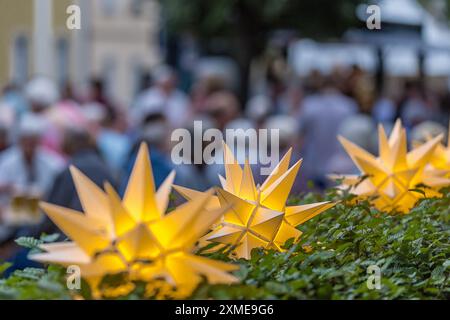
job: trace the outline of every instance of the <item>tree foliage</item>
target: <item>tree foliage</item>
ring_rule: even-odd
[[[348,28],[358,23],[355,13],[356,6],[363,0],[316,0],[312,1],[296,0],[194,0],[187,1],[179,0],[162,0],[163,12],[164,19],[169,35],[176,37],[181,34],[189,32],[197,37],[203,53],[210,54],[224,54],[229,55],[237,61],[240,71],[241,97],[242,102],[246,101],[247,90],[251,61],[263,52],[272,33],[278,30],[287,30],[292,31],[303,37],[311,37],[317,39],[327,39],[339,37]]]
[[[347,28],[356,23],[355,8],[362,0],[339,0],[335,1],[323,0],[309,1],[287,0],[217,0],[213,1],[197,0],[188,1],[178,0],[163,0],[162,3],[169,30],[175,32],[191,31],[203,38],[226,37],[236,37],[247,30],[242,28],[244,24],[253,31],[253,36],[264,35],[276,29],[291,29],[298,30],[301,35],[308,37],[333,37],[338,36]]]

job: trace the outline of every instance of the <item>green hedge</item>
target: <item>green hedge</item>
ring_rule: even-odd
[[[285,244],[286,252],[280,253],[273,251],[253,250],[250,261],[238,260],[241,269],[236,272],[242,283],[230,286],[201,284],[190,298],[197,299],[213,298],[218,299],[450,299],[450,229],[449,225],[450,209],[450,189],[446,189],[441,199],[424,199],[407,215],[396,215],[377,211],[364,201],[355,204],[350,195],[338,195],[332,189],[324,197],[310,194],[290,200],[291,204],[307,203],[325,199],[341,201],[336,206],[299,227],[304,233],[299,243],[293,244],[290,240]],[[72,296],[65,286],[65,270],[59,267],[51,266],[46,269],[28,269],[17,271],[7,279],[0,279],[0,298],[31,299],[68,299]],[[369,276],[367,269],[369,265],[377,265],[381,271],[381,289],[368,289],[366,282]],[[143,298],[144,284],[136,282],[136,288],[132,293],[117,298],[124,299]],[[122,275],[115,275],[103,280],[103,286],[113,288],[121,283]],[[22,245],[33,247],[41,241],[52,241],[50,236],[41,240],[19,239]],[[78,295],[89,298],[89,288],[84,284]],[[228,260],[221,252],[209,255],[217,259]]]

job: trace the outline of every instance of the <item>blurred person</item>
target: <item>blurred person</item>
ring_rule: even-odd
[[[11,235],[10,227],[2,226],[2,211],[5,209],[1,207],[6,205],[6,200],[2,198],[9,194],[13,191],[11,184],[0,184],[0,244]],[[1,157],[8,153],[2,152],[6,150],[10,147],[9,132],[10,124],[6,121],[1,120],[0,123],[0,164],[1,162]],[[2,253],[0,250],[0,260],[2,257]]]
[[[10,143],[11,143],[11,134],[10,136],[11,128],[15,126],[15,121],[13,112],[9,107],[4,105],[0,105],[0,153],[8,148]]]
[[[7,149],[0,155],[0,186],[9,188],[11,192],[26,192],[32,190],[42,196],[48,192],[53,182],[56,175],[63,168],[63,159],[44,149],[40,145],[40,141],[46,128],[45,123],[38,116],[31,114],[27,114],[22,117],[18,127],[18,143]]]
[[[138,128],[142,126],[145,122],[146,117],[152,114],[159,114],[166,119],[164,111],[164,102],[155,95],[146,95],[145,92],[142,94],[143,98],[136,102],[135,106],[130,110],[130,119],[131,123],[134,128]]]
[[[343,93],[344,93],[353,98],[356,100],[357,93],[356,95],[356,89],[359,84],[359,82],[363,79],[365,75],[363,69],[356,64],[353,64],[350,68],[350,69],[348,73],[345,77],[346,79],[345,83],[343,83],[345,87]]]
[[[289,148],[298,145],[297,141],[299,134],[299,128],[298,121],[294,118],[290,116],[286,115],[276,115],[268,118],[265,122],[264,127],[269,130],[278,130],[279,134],[279,138],[280,156],[287,152]]]
[[[140,85],[133,100],[131,104],[131,111],[141,108],[144,103],[145,106],[145,96],[147,92],[147,90],[151,89],[151,88],[153,84],[152,77],[150,73],[151,72],[145,72],[142,76],[140,80]]]
[[[106,93],[104,81],[100,78],[93,77],[90,81],[90,85],[88,102],[94,102],[99,104],[105,107],[109,106],[109,100]]]
[[[330,71],[330,72],[325,79],[325,85],[332,82],[334,87],[343,94],[349,96],[348,78],[351,73],[351,70],[350,70],[345,66],[339,63],[335,63],[332,67]],[[355,100],[352,96],[351,98]]]
[[[8,84],[3,90],[2,95],[0,98],[0,107],[1,113],[4,117],[5,113],[9,113],[8,117],[9,117],[11,122],[16,122],[29,108],[27,101],[23,92],[20,87],[14,84]]]
[[[10,127],[14,126],[17,122],[19,118],[19,115],[16,109],[16,106],[4,96],[0,98],[0,123],[4,126]]]
[[[287,70],[288,66],[284,57],[280,55],[276,55],[278,56],[271,58],[268,64],[267,73],[266,72],[267,88],[266,90],[274,109],[274,113],[283,113],[287,112],[286,101],[285,102],[287,89],[286,82]]]
[[[100,156],[96,150],[94,141],[90,134],[83,128],[69,128],[64,131],[63,146],[63,150],[69,159],[68,165],[57,176],[45,201],[57,205],[79,211],[83,211],[72,177],[69,166],[73,166],[79,170],[98,186],[102,187],[104,182],[108,181],[116,188],[115,182]],[[39,225],[24,227],[15,232],[14,238],[21,237],[30,237],[39,238],[43,233],[48,234],[59,233],[61,242],[66,238],[61,230],[46,216]],[[40,265],[27,259],[29,249],[23,248],[10,252],[11,257],[9,260],[13,263],[13,267],[8,270],[8,274],[17,269],[22,269],[26,267],[40,267]]]
[[[47,111],[46,115],[55,132],[54,143],[55,141],[54,150],[59,154],[64,155],[62,147],[64,132],[67,128],[84,126],[85,128],[88,124],[88,120],[85,115],[85,111],[76,100],[73,95],[71,87],[67,85],[64,90],[61,100],[55,103],[54,106]]]
[[[217,126],[219,130],[223,131],[228,123],[233,120],[238,118],[240,114],[240,105],[238,100],[236,96],[232,93],[228,91],[221,91],[213,94],[206,100],[205,105],[205,110],[208,115],[213,119]]]
[[[439,123],[434,121],[426,121],[419,124],[412,128],[410,138],[411,136],[411,143],[425,143],[429,139],[437,136],[441,134],[445,135],[442,143],[446,143],[445,139],[447,138],[447,131],[446,127]]]
[[[86,102],[87,103],[97,104],[105,109],[105,110],[110,116],[115,118],[117,113],[116,107],[109,98],[107,94],[105,85],[104,80],[100,78],[95,77],[91,79],[90,83],[89,96]]]
[[[302,155],[304,156],[303,169],[303,175],[304,179],[310,179],[314,181],[318,187],[323,187],[326,182],[325,174],[327,174],[326,169],[332,156],[338,152],[340,147],[336,137],[340,126],[345,119],[357,113],[358,109],[356,102],[352,99],[342,94],[338,89],[338,87],[333,79],[329,77],[326,81],[324,86],[318,94],[306,97],[303,102],[299,116],[299,120],[300,132],[302,140]]]
[[[145,71],[142,75],[140,81],[140,85],[139,92],[142,92],[146,90],[151,88],[153,84],[151,73],[149,71]]]
[[[244,164],[246,159],[250,160],[253,159],[258,159],[258,138],[259,140],[258,132],[256,132],[256,141],[249,141],[251,137],[244,139],[238,139],[244,137],[240,136],[236,133],[242,132],[244,136],[248,129],[249,130],[254,131],[255,127],[254,123],[248,119],[244,118],[238,118],[231,121],[226,125],[224,138],[228,144],[234,143],[236,148],[230,145],[229,146],[234,152],[235,157],[239,164]],[[227,141],[227,131],[230,130],[234,133],[235,141]]]
[[[155,108],[147,110],[145,115],[143,115],[141,123],[133,139],[126,158],[123,170],[122,169],[123,174],[120,183],[120,194],[124,194],[139,150],[140,144],[145,142],[148,146],[150,151],[150,160],[152,164],[155,186],[159,187],[164,180],[170,173],[173,168],[173,166],[167,153],[169,132],[170,128],[166,118],[161,109],[155,106]]]
[[[102,128],[96,139],[98,148],[103,158],[115,177],[120,177],[123,173],[123,168],[127,160],[128,155],[131,147],[131,143],[129,137],[125,134],[121,132],[114,130],[109,127],[104,127],[106,128]]]
[[[432,120],[433,114],[437,111],[435,107],[428,98],[422,83],[418,81],[406,81],[404,88],[404,94],[399,104],[397,112],[397,117],[401,118],[406,128],[410,129],[421,122],[428,120]]]
[[[286,154],[292,146],[291,164],[299,160],[301,157],[298,151],[299,124],[297,120],[293,117],[288,115],[275,115],[271,116],[265,121],[264,128],[268,129],[270,135],[270,130],[278,130],[279,138],[279,155],[280,159]],[[301,190],[301,185],[300,180],[295,180],[293,188],[294,192]],[[269,138],[269,142],[271,141]]]
[[[60,145],[60,133],[54,123],[49,118],[55,103],[59,100],[59,93],[55,83],[49,78],[41,76],[36,76],[28,82],[25,88],[25,95],[30,106],[29,112],[41,120],[38,121],[45,123],[45,131],[43,134],[41,141],[42,146],[50,150],[58,153]]]
[[[51,187],[56,176],[62,169],[64,164],[62,159],[50,152],[40,146],[40,140],[45,129],[45,125],[40,117],[32,114],[25,114],[21,119],[17,131],[17,145],[14,145],[4,151],[0,155],[0,220],[14,224],[21,223],[22,219],[30,220],[34,220],[40,216],[35,216],[33,211],[28,217],[29,204],[34,206],[35,200],[33,199],[45,198]],[[0,243],[14,236],[16,228],[12,226],[0,226]],[[18,207],[18,203],[23,203]],[[26,212],[26,216],[22,215]]]
[[[438,119],[435,119],[438,121],[443,125],[447,126],[449,124],[450,116],[450,91],[448,91],[444,94],[443,94],[440,100],[440,115]]]
[[[176,172],[177,173],[175,181],[176,184],[198,190],[205,190],[217,185],[220,185],[218,174],[224,175],[223,166],[218,160],[223,160],[223,149],[216,150],[216,154],[212,155],[213,159],[204,159],[203,157],[205,148],[212,142],[202,140],[200,141],[194,139],[199,137],[197,137],[194,131],[194,121],[201,121],[202,127],[201,135],[203,135],[206,130],[216,128],[217,126],[212,118],[207,115],[199,115],[191,122],[188,123],[186,127],[190,134],[190,141],[189,141],[191,149],[189,154],[183,154],[184,159],[184,163],[175,166]],[[202,159],[201,163],[195,163],[195,154],[196,150],[194,146],[199,143],[201,143],[201,151]],[[205,163],[205,161],[210,161],[213,163],[209,164]]]
[[[48,119],[59,129],[63,129],[69,126],[75,126],[86,125],[86,119],[84,115],[81,107],[76,101],[69,99],[62,99],[54,104],[54,107],[50,109],[47,113]]]
[[[209,75],[203,77],[199,79],[192,85],[191,89],[190,94],[192,109],[193,113],[198,113],[205,112],[206,106],[206,102],[209,96],[217,92],[225,90],[227,88],[226,84],[226,80],[221,77],[217,75]]]
[[[264,123],[267,118],[272,112],[272,107],[270,99],[264,95],[256,95],[247,102],[245,110],[245,114],[247,118],[253,121],[255,128],[258,129],[263,126]]]
[[[370,113],[373,103],[374,96],[373,98],[374,89],[373,82],[369,79],[367,74],[362,68],[355,64],[351,68],[349,74],[344,82],[346,86],[345,90],[347,95],[352,98],[356,101],[359,107],[360,111],[366,113]]]
[[[80,127],[78,128],[69,128],[65,130],[62,147],[69,160],[65,169],[57,176],[46,200],[48,202],[75,210],[82,211],[82,207],[78,197],[70,171],[70,166],[73,166],[79,170],[98,186],[101,187],[106,180],[116,187],[116,184],[110,171],[101,157],[97,149],[93,138],[85,128]]]
[[[372,116],[375,122],[385,124],[393,124],[396,119],[397,107],[393,99],[385,95],[381,95],[375,102],[372,111]]]
[[[313,95],[319,93],[320,89],[322,88],[325,81],[325,77],[320,70],[316,69],[312,69],[307,76],[305,80],[305,91],[306,95]]]
[[[146,108],[150,100],[151,104],[156,102],[162,106],[163,106],[164,114],[171,127],[176,128],[180,127],[188,119],[190,114],[189,101],[187,95],[180,90],[178,90],[176,86],[177,82],[177,76],[175,71],[169,66],[164,65],[157,68],[153,74],[153,79],[154,85],[150,88],[140,94],[134,105],[135,113],[139,113],[139,110]]]
[[[72,84],[69,82],[68,82],[64,84],[61,91],[61,101],[71,101],[78,104],[80,103],[80,100],[75,93]]]
[[[285,102],[286,105],[285,110],[285,114],[287,114],[295,117],[298,113],[299,113],[303,98],[304,98],[304,89],[303,85],[300,81],[300,80],[295,78],[289,85],[288,89],[286,93]]]
[[[10,144],[9,137],[9,126],[4,123],[0,121],[0,154],[9,147],[9,142]]]
[[[88,123],[87,130],[92,135],[95,140],[98,150],[114,177],[119,178],[123,173],[123,168],[127,159],[128,154],[130,150],[131,144],[129,136],[125,132],[126,124],[121,125],[121,123],[114,117],[119,115],[119,112],[114,114],[106,112],[104,108],[97,104],[90,104],[84,107],[84,113]]]
[[[377,129],[373,121],[370,116],[363,114],[357,114],[349,117],[342,122],[338,129],[338,135],[342,136],[352,142],[364,149],[373,154],[377,154],[376,146],[377,134],[376,135]],[[332,174],[357,174],[359,171],[342,146],[339,149],[331,158],[326,169],[327,173]]]
[[[25,94],[28,101],[30,105],[30,111],[36,114],[40,114],[46,112],[52,105],[58,101],[59,97],[59,93],[55,83],[50,79],[46,77],[40,76],[36,76],[30,80],[26,86],[25,90]]]
[[[90,102],[82,105],[82,113],[85,120],[85,124],[84,126],[87,130],[92,136],[96,136],[101,128],[101,122],[111,114],[108,114],[105,107],[99,103],[95,102]]]

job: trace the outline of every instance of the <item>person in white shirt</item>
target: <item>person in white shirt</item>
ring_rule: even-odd
[[[329,163],[333,156],[340,151],[341,147],[336,137],[340,126],[344,120],[358,112],[358,106],[354,100],[342,94],[337,88],[336,84],[330,77],[319,94],[310,96],[305,98],[299,114],[300,130],[303,142],[302,152],[301,153],[304,158],[302,172],[303,177],[314,180],[319,186],[326,181],[327,168],[331,166]]]
[[[173,128],[178,128],[183,126],[190,115],[189,104],[189,100],[186,94],[176,88],[177,77],[175,71],[168,66],[163,65],[157,68],[153,75],[154,86],[142,92],[137,98],[132,111],[132,118],[135,122],[139,122],[142,114],[146,112],[149,107],[153,107],[156,105],[163,110],[165,116],[169,124]]]
[[[0,154],[0,189],[4,190],[0,197],[0,205],[5,203],[13,193],[19,192],[23,193],[32,192],[43,196],[51,187],[56,174],[63,168],[64,162],[59,156],[40,147],[40,140],[45,129],[45,125],[40,117],[30,114],[26,114],[22,118],[19,124],[18,131],[17,143]]]
[[[22,116],[16,132],[17,136],[17,143],[0,153],[0,244],[14,234],[16,228],[3,224],[12,217],[10,215],[11,202],[15,197],[20,196],[30,197],[43,199],[49,191],[58,173],[63,169],[64,163],[60,157],[41,147],[41,138],[45,129],[45,122],[41,116],[29,113]]]

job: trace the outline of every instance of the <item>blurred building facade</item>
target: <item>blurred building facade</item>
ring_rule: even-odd
[[[46,73],[56,76],[66,71],[60,69],[54,58],[59,58],[62,52],[57,52],[69,43],[69,33],[66,27],[66,8],[70,4],[70,0],[51,1],[47,0],[27,1],[18,1],[0,0],[1,11],[0,16],[0,82],[3,86],[11,80],[17,84],[24,84],[31,74]],[[47,62],[52,62],[49,66]]]
[[[90,36],[86,45],[90,46],[92,69],[93,74],[98,75],[105,79],[108,92],[113,98],[123,103],[128,103],[139,89],[139,82],[143,72],[159,62],[158,28],[159,13],[157,0],[82,0],[87,2],[86,6],[90,6],[91,17],[88,23],[90,30]]]
[[[62,86],[69,82],[80,88],[84,88],[90,78],[94,76],[102,78],[105,82],[107,91],[122,104],[128,104],[139,87],[139,81],[143,72],[159,62],[158,27],[159,8],[157,0],[44,0],[22,1],[0,0],[0,85],[3,86],[11,81],[19,85],[24,84],[33,75],[42,74],[52,77]],[[65,24],[69,15],[66,11],[71,4],[78,5],[81,10],[81,30],[69,30]]]

